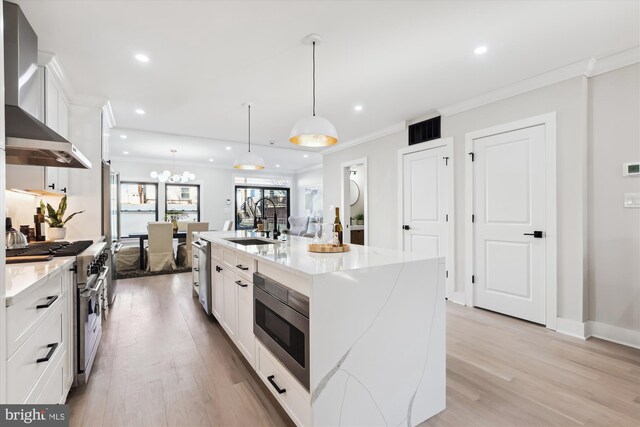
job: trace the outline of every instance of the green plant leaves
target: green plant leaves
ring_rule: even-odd
[[[68,216],[64,222],[62,222],[62,226],[63,226],[69,221],[76,215],[85,212],[83,211],[78,211]]]
[[[62,199],[59,205],[57,212],[56,211],[58,220],[62,220],[64,214],[67,208],[67,196],[65,195]]]
[[[47,203],[46,208],[42,199],[40,202],[40,206],[43,213],[47,212],[46,213],[45,220],[49,226],[55,228],[59,228],[63,227],[68,221],[76,215],[85,212],[83,211],[79,211],[72,214],[67,217],[66,220],[63,220],[63,216],[67,209],[67,196],[64,196],[61,200],[57,210],[54,209],[51,205]]]

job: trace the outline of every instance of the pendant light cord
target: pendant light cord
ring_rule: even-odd
[[[313,92],[313,116],[316,116],[316,111],[315,113],[316,105],[316,75],[315,54],[315,49],[316,43],[317,42],[313,41],[312,48],[312,58],[313,70],[312,74]]]
[[[248,152],[251,152],[251,105],[248,105]]]

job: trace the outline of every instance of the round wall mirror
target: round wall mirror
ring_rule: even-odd
[[[359,198],[360,192],[359,188],[357,184],[354,180],[350,180],[350,205],[352,206],[356,204]]]

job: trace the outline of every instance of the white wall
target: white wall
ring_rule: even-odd
[[[235,220],[235,186],[233,180],[235,175],[247,175],[254,174],[268,176],[273,174],[266,172],[239,172],[232,169],[214,168],[195,168],[191,165],[187,165],[176,163],[176,169],[187,169],[196,175],[196,179],[190,183],[200,185],[201,215],[200,219],[204,222],[209,222],[210,229],[221,229],[226,220]],[[125,160],[115,157],[112,161],[112,170],[120,173],[120,181],[132,181],[153,183],[158,181],[150,178],[149,173],[154,170],[159,171],[166,170],[169,165],[165,163],[157,163],[137,162],[133,160]],[[165,188],[163,184],[158,184],[158,198],[159,220],[163,221],[164,215]],[[294,176],[287,174],[278,174],[278,176],[285,176],[292,179],[291,194],[292,211],[296,203],[295,186]],[[230,205],[226,204],[227,199],[231,200]]]
[[[463,291],[465,283],[464,259],[465,249],[464,216],[465,206],[464,153],[465,133],[553,111],[557,112],[558,178],[558,316],[581,322],[585,319],[585,289],[586,217],[587,82],[585,77],[577,77],[474,109],[442,118],[442,137],[454,136],[454,157],[456,220],[456,291]],[[324,199],[325,207],[331,204],[339,205],[340,199],[340,165],[344,162],[362,157],[368,157],[369,179],[369,221],[371,246],[397,248],[399,229],[397,199],[397,150],[408,146],[406,130],[324,156]]]
[[[622,177],[622,166],[624,162],[640,161],[640,65],[636,64],[591,78],[589,84],[590,127],[589,144],[589,250],[588,254],[589,312],[591,320],[622,328],[640,331],[640,209],[623,208],[623,196],[625,192],[640,192],[640,177]]]
[[[323,186],[323,169],[322,166],[296,174],[296,183],[294,189],[292,189],[292,198],[294,201],[291,208],[291,215],[299,217],[313,215],[313,212],[308,212],[305,206],[305,191],[307,188],[318,189],[322,194]]]

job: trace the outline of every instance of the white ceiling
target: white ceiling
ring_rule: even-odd
[[[77,93],[110,98],[118,127],[241,142],[246,140],[246,110],[241,107],[242,102],[254,101],[252,136],[257,145],[275,141],[276,146],[297,149],[287,142],[291,125],[302,116],[311,113],[311,49],[300,44],[301,37],[318,32],[325,40],[317,49],[318,114],[327,117],[336,125],[341,141],[348,141],[443,107],[589,57],[602,57],[640,44],[640,1],[202,1],[60,1],[17,0],[39,36],[40,50],[55,52]],[[149,64],[139,64],[132,56],[141,52],[151,57]],[[488,45],[488,53],[479,57],[472,53],[478,45]],[[137,107],[147,111],[143,117],[134,112]],[[305,164],[293,164],[287,169],[300,169]],[[356,104],[364,106],[361,112],[353,111]]]

